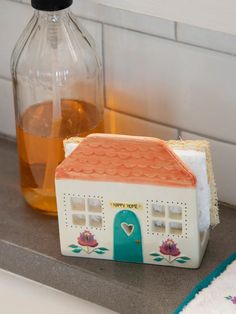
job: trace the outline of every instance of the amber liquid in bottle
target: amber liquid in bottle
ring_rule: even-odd
[[[47,214],[56,215],[57,211],[56,204],[54,180],[55,170],[57,166],[64,158],[63,139],[73,136],[79,136],[83,137],[91,133],[100,133],[104,132],[103,120],[101,120],[101,116],[94,105],[75,100],[68,100],[66,99],[61,101],[61,108],[59,116],[55,119],[53,116],[53,106],[52,102],[46,102],[33,105],[24,112],[17,127],[18,150],[20,163],[21,185],[22,192],[27,202],[30,206]]]

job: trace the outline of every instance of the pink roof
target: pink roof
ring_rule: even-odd
[[[101,134],[92,134],[85,138],[79,145],[56,169],[56,179],[73,179],[97,181],[119,182],[141,184],[146,184],[166,186],[185,187],[194,187],[196,184],[196,179],[194,175],[171,149],[167,145],[164,141],[154,138]]]

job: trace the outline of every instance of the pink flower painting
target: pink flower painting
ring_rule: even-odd
[[[80,244],[82,246],[92,247],[96,247],[98,244],[98,242],[94,239],[94,235],[89,231],[85,230],[84,232],[80,233],[80,235],[77,240],[78,240],[78,244]]]
[[[171,263],[176,262],[182,264],[183,264],[189,261],[190,259],[189,257],[182,255],[181,256],[181,252],[178,247],[176,242],[173,240],[169,238],[167,240],[163,241],[161,246],[159,246],[159,252],[153,252],[149,254],[154,257],[153,261],[158,262],[165,261],[171,264]]]
[[[176,256],[180,255],[180,251],[177,247],[177,245],[172,239],[168,239],[165,241],[163,241],[162,245],[160,247],[160,252],[165,255]]]
[[[72,249],[72,252],[78,254],[82,252],[88,254],[96,253],[97,254],[105,254],[105,253],[110,250],[104,247],[97,247],[98,245],[98,243],[93,234],[88,230],[84,230],[84,231],[80,233],[79,237],[77,239],[77,243],[79,244],[73,244],[69,245],[69,248]]]

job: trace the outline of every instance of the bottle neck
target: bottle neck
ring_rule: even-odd
[[[65,20],[69,18],[70,9],[68,8],[65,9],[56,11],[45,11],[37,10],[35,9],[34,13],[37,17],[38,19],[52,22],[59,22]]]
[[[62,34],[65,32],[66,25],[70,24],[69,23],[70,17],[69,12],[70,14],[70,8],[60,10],[56,11],[49,11],[35,10],[35,14],[37,19],[37,23],[40,27],[41,31],[44,35],[44,37],[53,49],[57,49],[59,44],[63,39],[61,38],[64,38]]]

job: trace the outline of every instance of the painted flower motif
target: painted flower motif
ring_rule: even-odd
[[[234,297],[233,296],[231,300],[233,304],[236,304],[236,296],[235,296]]]
[[[78,240],[78,244],[80,244],[82,246],[92,247],[96,247],[98,244],[98,242],[94,239],[94,235],[89,231],[85,230],[84,232],[80,233],[80,236],[76,239]]]
[[[230,301],[234,304],[236,305],[236,296],[231,297],[233,296],[229,296],[225,297],[225,298]]]
[[[168,239],[165,241],[163,241],[162,245],[160,247],[160,252],[165,255],[173,256],[177,256],[180,255],[181,252],[180,251],[177,247],[177,245],[172,239]]]

